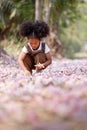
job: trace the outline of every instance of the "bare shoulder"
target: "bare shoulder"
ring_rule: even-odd
[[[24,59],[26,55],[26,53],[22,51],[19,56],[19,59]]]
[[[49,51],[47,54],[46,52],[46,57],[47,59],[51,59],[51,55]]]

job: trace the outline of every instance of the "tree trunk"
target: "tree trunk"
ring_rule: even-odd
[[[51,1],[49,0],[44,0],[44,4],[43,13],[43,20],[47,23],[49,23],[50,16],[50,12],[52,5]]]
[[[41,2],[40,4],[41,0],[36,0],[35,3],[35,20],[40,20],[40,15],[41,17],[40,13],[41,11],[40,6],[41,8]]]
[[[63,52],[63,47],[61,41],[59,40],[54,32],[50,32],[49,36],[47,38],[47,40],[46,40],[51,50],[51,54],[54,56],[57,56],[62,57],[64,55]]]
[[[1,29],[0,27],[0,40],[4,40],[7,32],[9,31],[12,25],[12,23],[14,20],[14,18],[12,18],[6,25],[4,28],[5,29]]]

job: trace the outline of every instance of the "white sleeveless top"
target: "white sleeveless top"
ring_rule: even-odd
[[[29,46],[33,52],[38,52],[36,51],[43,49],[41,48],[42,46],[42,41],[41,41],[38,49],[37,50],[33,50],[29,42],[28,44]],[[45,42],[45,54],[49,52],[50,50],[47,44]],[[26,47],[25,45],[22,49],[23,52],[27,54],[28,52],[27,48]]]

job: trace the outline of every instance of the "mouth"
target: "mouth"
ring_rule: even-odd
[[[33,50],[36,50],[38,48],[33,48]]]

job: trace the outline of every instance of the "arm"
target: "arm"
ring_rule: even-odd
[[[50,53],[49,52],[47,53],[46,54],[47,61],[44,63],[42,64],[40,63],[36,65],[35,64],[36,70],[40,70],[46,67],[52,63],[52,61]]]
[[[21,67],[24,71],[26,75],[30,75],[31,73],[30,74],[29,70],[27,70],[26,66],[24,64],[24,62],[23,62],[26,56],[26,53],[22,52],[21,52],[18,59],[18,62]]]
[[[49,52],[47,53],[46,54],[47,61],[44,63],[43,62],[44,67],[46,67],[52,63],[52,59],[50,53]]]

